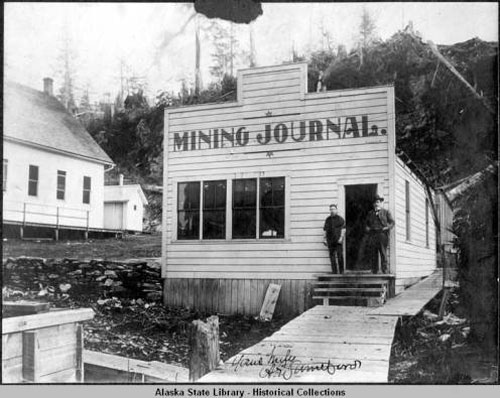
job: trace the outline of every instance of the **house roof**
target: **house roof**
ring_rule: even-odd
[[[10,140],[21,143],[84,158],[106,164],[113,164],[113,162],[100,146],[94,140],[80,122],[71,115],[57,99],[42,92],[13,82],[6,82],[4,86],[4,113],[3,117],[4,133],[4,139]]]
[[[129,185],[108,185],[104,187],[104,202],[126,202],[130,200],[134,195],[139,195],[139,196],[144,206],[148,204],[147,199],[140,185],[138,184],[133,184]]]

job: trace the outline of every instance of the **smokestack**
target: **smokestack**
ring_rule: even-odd
[[[119,174],[119,185],[122,186],[123,186],[124,179],[124,175],[123,174]]]
[[[53,96],[53,79],[48,77],[43,79],[44,89],[44,93],[50,96]]]

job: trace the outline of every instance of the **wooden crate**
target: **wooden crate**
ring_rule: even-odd
[[[185,383],[189,381],[189,370],[183,367],[161,363],[156,361],[148,362],[94,351],[84,350],[85,383]]]
[[[65,310],[59,309],[39,314],[12,317],[3,319],[2,326],[2,373],[3,383],[46,383],[83,382],[83,329],[82,322],[93,318],[94,314],[92,309]]]

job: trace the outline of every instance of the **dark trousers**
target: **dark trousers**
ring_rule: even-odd
[[[332,271],[334,274],[339,273],[344,273],[343,247],[342,244],[328,244]]]
[[[387,273],[387,254],[388,240],[388,236],[386,232],[377,232],[371,234],[370,238],[371,238],[371,267],[373,273],[378,273],[378,257],[380,253],[381,265],[381,269],[383,273]]]

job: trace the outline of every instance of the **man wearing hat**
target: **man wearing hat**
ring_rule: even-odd
[[[345,234],[345,221],[337,212],[337,205],[333,203],[330,207],[330,216],[327,217],[324,224],[324,243],[328,246],[332,270],[333,274],[337,273],[344,274],[343,248],[342,244]]]
[[[389,240],[389,232],[394,226],[394,221],[389,211],[383,208],[382,207],[383,198],[377,195],[372,202],[374,207],[367,216],[366,229],[369,235],[370,247],[372,248],[371,255],[371,260],[372,272],[377,275],[378,271],[378,255],[380,253],[382,274],[388,273],[387,262],[387,248]]]

